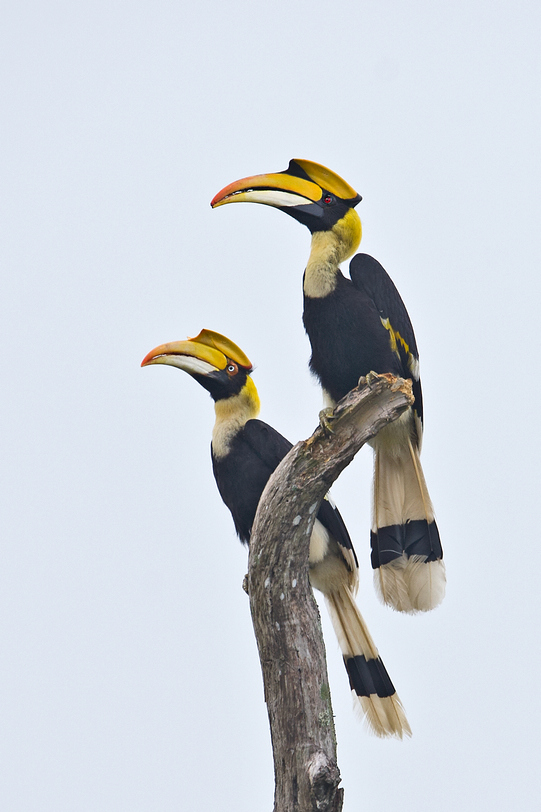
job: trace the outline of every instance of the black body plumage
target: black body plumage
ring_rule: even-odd
[[[217,486],[223,501],[230,510],[237,533],[242,542],[249,543],[252,526],[260,499],[267,482],[273,472],[292,447],[291,443],[271,426],[258,419],[251,419],[244,424],[233,438],[227,455],[217,459],[211,447],[212,465]],[[357,562],[351,539],[341,515],[336,507],[325,498],[320,507],[316,517],[340,546],[351,551]]]
[[[417,348],[411,322],[402,300],[394,284],[379,262],[369,255],[357,254],[350,263],[350,280],[338,270],[335,289],[327,296],[318,298],[304,297],[303,321],[312,349],[310,368],[333,400],[338,401],[357,385],[360,378],[370,372],[391,373],[406,378],[413,378],[408,356],[401,342],[396,345],[398,353],[392,349],[389,331],[381,321],[388,318],[393,330],[399,333],[407,344],[414,359],[418,360]],[[415,410],[422,420],[422,396],[420,382],[414,380]]]
[[[230,511],[240,540],[245,543],[249,543],[251,530],[261,495],[270,476],[292,447],[291,443],[272,427],[260,420],[251,419],[241,428],[231,441],[228,455],[217,458],[211,447],[212,464],[216,483],[223,501]]]
[[[410,442],[415,449],[419,447],[423,413],[421,384],[418,372],[418,351],[412,324],[402,299],[392,280],[377,260],[367,254],[357,254],[350,263],[350,280],[338,270],[334,290],[325,297],[311,298],[305,294],[303,320],[312,348],[310,368],[333,401],[338,401],[357,385],[359,378],[373,371],[379,373],[391,373],[411,380],[414,399],[413,409],[419,420],[419,426],[413,419],[409,424]],[[436,521],[432,519],[414,519],[381,526],[371,532],[371,564],[375,570],[399,560],[405,555],[408,560],[420,557],[428,564],[442,559],[443,552]]]

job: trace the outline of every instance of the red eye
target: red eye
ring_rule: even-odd
[[[238,371],[238,369],[237,365],[233,363],[229,363],[227,367],[227,373],[232,376],[232,375],[236,375]]]
[[[327,193],[323,199],[323,201],[326,205],[330,205],[334,203],[334,198],[332,195],[328,194]]]

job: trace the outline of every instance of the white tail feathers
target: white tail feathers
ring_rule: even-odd
[[[380,447],[380,443],[375,443],[374,499],[373,529],[390,525],[401,525],[409,521],[424,519],[431,523],[434,519],[434,513],[422,469],[418,450],[408,438],[407,443],[395,446],[391,451],[387,445]]]
[[[413,612],[422,611],[428,611],[436,607],[442,602],[445,595],[446,581],[445,566],[442,559],[427,562],[424,556],[411,556],[408,560],[405,570],[405,579],[408,586],[408,592],[411,602]]]
[[[408,559],[404,553],[402,556],[385,565],[378,567],[374,572],[374,588],[380,600],[400,612],[413,613],[434,609],[444,600],[446,583],[445,566],[442,560],[426,562],[426,556],[413,556]]]
[[[405,442],[403,434],[393,439],[402,441],[392,443],[387,435],[380,443],[379,434],[374,443],[375,451],[372,533],[372,561],[375,572],[375,590],[383,602],[402,612],[428,611],[440,604],[444,597],[446,580],[440,541],[432,507],[420,461],[419,451],[408,436]]]
[[[375,694],[368,697],[358,697],[352,689],[356,709],[360,714],[363,720],[367,723],[369,730],[379,737],[393,737],[401,739],[405,736],[410,738],[412,733],[401,702],[396,693],[390,697],[381,698]]]
[[[404,553],[399,557],[386,564],[378,566],[374,571],[374,587],[377,595],[382,602],[401,612],[411,613],[415,611],[409,596],[409,591],[405,576],[405,572],[407,560]]]
[[[350,589],[344,586],[340,591],[326,594],[325,598],[333,625],[343,656],[356,706],[366,720],[370,729],[379,737],[394,736],[400,738],[411,735],[411,730],[407,721],[403,708],[354,599]]]

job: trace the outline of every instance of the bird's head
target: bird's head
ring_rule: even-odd
[[[361,226],[360,219],[354,209],[362,198],[351,186],[338,175],[320,164],[302,159],[291,159],[288,169],[282,172],[252,176],[233,182],[220,191],[210,203],[213,208],[233,202],[253,202],[268,205],[280,209],[308,227],[312,235],[321,232],[334,232],[347,243],[347,255],[354,253],[361,239]]]
[[[161,345],[150,351],[142,361],[141,366],[156,364],[170,365],[186,371],[206,389],[217,404],[239,396],[250,403],[254,416],[259,410],[259,400],[256,388],[250,375],[253,368],[251,362],[239,347],[226,337],[213,331],[203,329],[198,336],[183,341],[173,342]]]

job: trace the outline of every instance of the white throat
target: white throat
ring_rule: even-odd
[[[247,382],[239,394],[229,398],[217,401],[215,405],[216,419],[212,434],[212,448],[214,456],[218,459],[226,456],[229,452],[232,441],[248,420],[257,417],[260,407],[257,391],[250,377],[248,377]]]
[[[334,232],[316,232],[312,235],[311,250],[305,273],[303,289],[306,296],[310,298],[323,298],[330,294],[336,286],[336,277],[342,257],[340,242]]]
[[[310,298],[323,298],[333,292],[337,284],[339,268],[340,264],[353,254],[359,245],[362,234],[361,221],[354,209],[349,209],[343,217],[335,223],[331,230],[312,233],[311,250],[304,278],[304,294]]]

